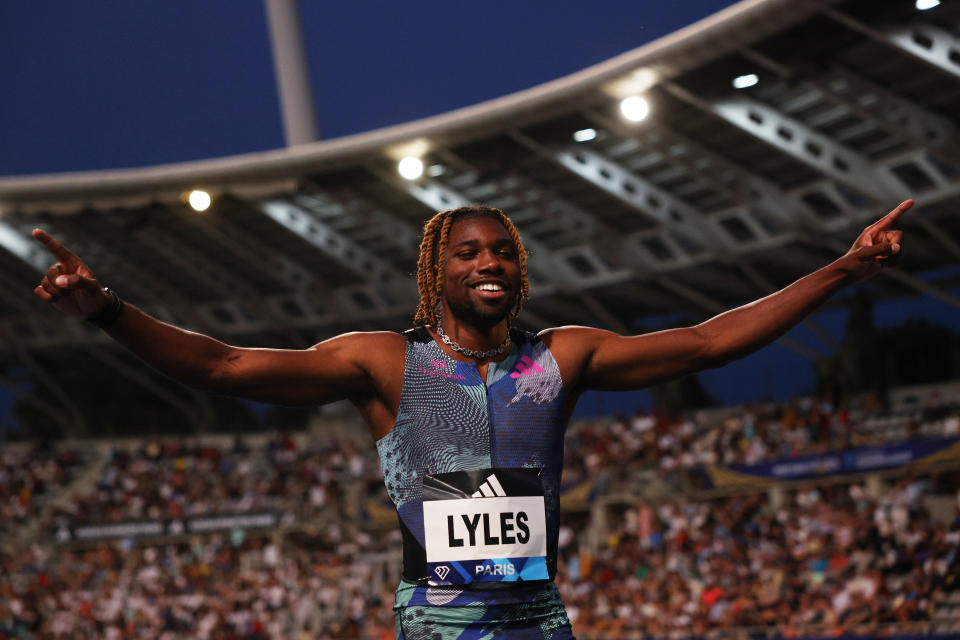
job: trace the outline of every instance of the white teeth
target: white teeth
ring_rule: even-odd
[[[503,289],[499,284],[491,283],[484,283],[475,286],[476,289],[486,291],[502,291]]]

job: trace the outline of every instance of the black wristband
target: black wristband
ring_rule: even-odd
[[[108,287],[104,287],[103,291],[111,297],[110,303],[98,314],[85,318],[85,321],[89,322],[102,329],[108,328],[114,324],[121,314],[124,307],[124,303],[119,297],[117,293]]]

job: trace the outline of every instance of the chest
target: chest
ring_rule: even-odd
[[[564,426],[562,381],[556,364],[547,348],[515,348],[506,360],[488,363],[482,368],[473,363],[453,360],[437,348],[428,345],[408,350],[398,417],[393,430],[400,446],[423,468],[431,473],[457,471],[482,465],[517,467],[541,466],[561,450]]]

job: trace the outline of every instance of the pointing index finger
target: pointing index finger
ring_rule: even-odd
[[[77,257],[46,232],[43,229],[35,228],[32,233],[33,237],[43,244],[48,251],[60,262],[65,264],[71,261],[77,261]]]
[[[900,204],[894,209],[879,220],[872,226],[873,230],[886,230],[897,220],[900,215],[911,208],[914,204],[914,199],[908,199]]]

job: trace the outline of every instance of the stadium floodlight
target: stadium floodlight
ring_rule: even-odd
[[[922,11],[931,9],[936,7],[941,4],[941,0],[916,0],[915,8]]]
[[[643,97],[637,96],[630,96],[620,101],[620,110],[622,115],[628,120],[632,122],[638,122],[643,120],[649,115],[649,103]]]
[[[592,128],[587,128],[576,131],[573,135],[573,139],[577,142],[585,142],[593,140],[597,137],[597,131]]]
[[[209,208],[212,202],[211,196],[208,192],[201,190],[192,190],[188,196],[188,202],[193,209],[198,212],[204,212]]]
[[[419,158],[412,156],[407,156],[400,160],[398,164],[398,171],[401,176],[408,180],[417,180],[423,173],[424,168],[423,163]]]
[[[754,73],[741,75],[735,78],[732,83],[734,88],[739,89],[743,89],[751,87],[759,83],[759,77],[755,74]]]

